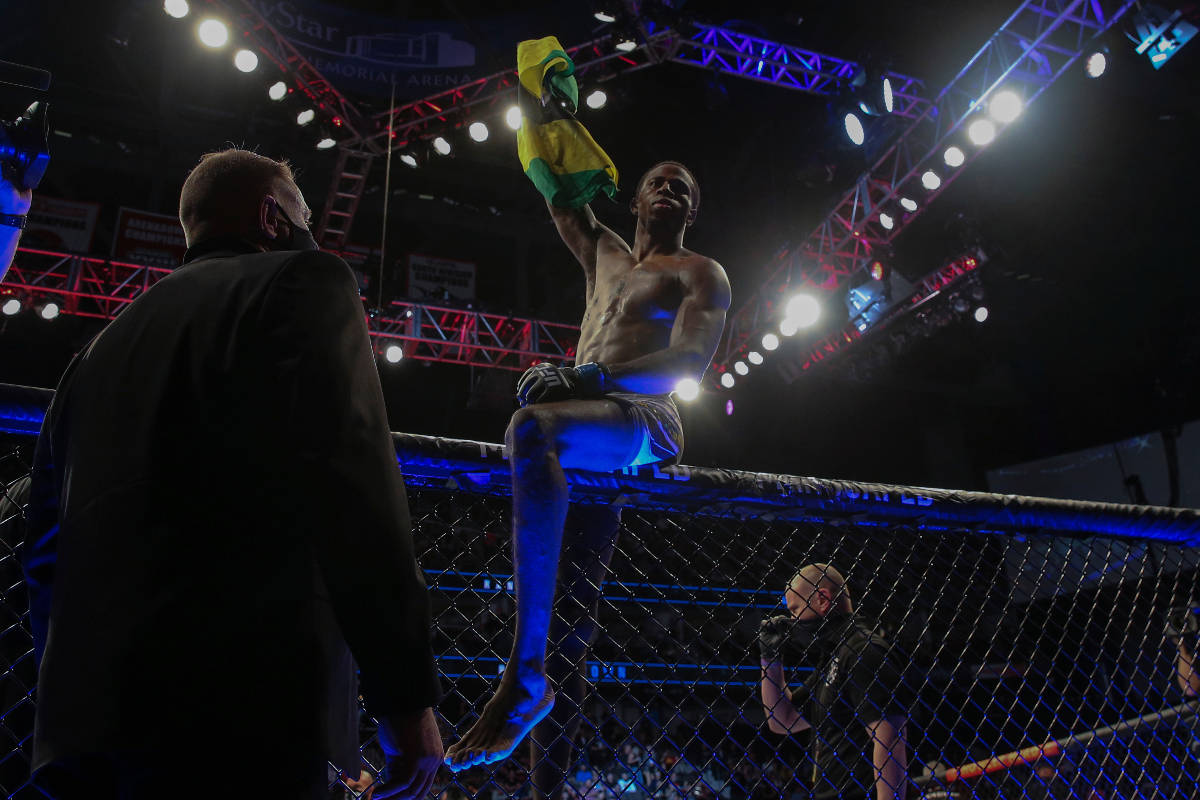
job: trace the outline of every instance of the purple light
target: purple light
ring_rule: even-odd
[[[733,415],[734,407],[732,399],[727,399],[725,406],[725,412],[727,416]]]

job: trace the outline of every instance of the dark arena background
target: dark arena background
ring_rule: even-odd
[[[622,171],[618,196],[591,203],[601,222],[628,238],[636,177],[664,158],[688,164],[704,195],[686,245],[725,266],[734,295],[723,337],[704,379],[676,387],[687,439],[681,465],[569,474],[576,513],[620,513],[620,536],[595,609],[600,631],[584,657],[552,639],[549,658],[582,657],[586,690],[562,796],[574,798],[1200,798],[1200,675],[1190,664],[1200,633],[1200,280],[1192,214],[1200,136],[1200,8],[1195,3],[1076,0],[932,2],[651,0],[491,3],[480,0],[48,0],[0,7],[0,161],[43,119],[12,125],[32,102],[45,103],[49,160],[16,255],[0,285],[0,795],[52,797],[28,775],[37,683],[21,559],[33,450],[44,413],[68,361],[129,303],[180,264],[184,249],[177,204],[183,180],[202,154],[233,145],[292,161],[322,248],[341,255],[356,273],[411,510],[418,558],[432,597],[435,654],[446,694],[436,714],[447,745],[472,725],[509,655],[514,608],[510,471],[500,449],[520,374],[534,362],[574,363],[586,282],[516,157],[516,42],[554,33],[575,62],[582,120]],[[889,696],[904,709],[907,777],[894,786],[827,787],[813,753],[831,745],[814,729],[778,732],[761,696],[760,622],[784,614],[784,588],[804,564],[833,564],[845,577],[858,621],[889,647]],[[533,797],[537,754],[524,745],[509,760],[438,776],[432,796],[449,800]],[[330,798],[368,797],[385,764],[368,703],[361,714],[361,780],[330,770]],[[780,654],[791,688],[825,677],[802,647]],[[234,775],[227,797],[266,797]],[[881,716],[861,705],[846,712],[866,723]],[[560,623],[581,612],[559,604]]]

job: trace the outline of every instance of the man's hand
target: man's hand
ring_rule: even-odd
[[[787,615],[779,615],[764,619],[760,624],[758,634],[758,642],[761,660],[769,662],[777,662],[781,660],[782,650],[789,638],[794,622],[793,616]]]
[[[417,800],[429,794],[444,756],[442,741],[432,709],[428,708],[416,713],[389,716],[380,720],[379,739],[387,762],[388,776],[386,783],[376,785],[376,799]]]
[[[32,198],[32,191],[28,189],[19,189],[8,177],[7,170],[0,170],[0,214],[21,215],[27,214],[31,206]]]
[[[604,366],[594,362],[572,367],[560,367],[545,362],[536,364],[524,373],[518,382],[516,397],[521,407],[535,404],[560,401],[580,397],[593,397],[601,395],[607,390],[608,372]]]

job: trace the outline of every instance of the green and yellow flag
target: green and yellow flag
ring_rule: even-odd
[[[589,203],[600,191],[613,198],[617,189],[618,173],[613,162],[582,125],[573,117],[578,105],[578,85],[574,75],[574,64],[555,36],[519,42],[517,51],[519,86],[518,102],[522,115],[522,124],[517,136],[519,157],[525,173],[552,206],[577,208]]]

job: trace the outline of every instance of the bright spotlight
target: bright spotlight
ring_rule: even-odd
[[[404,354],[401,346],[395,344],[391,344],[386,347],[384,354],[386,360],[390,363],[396,363],[402,360]]]
[[[995,95],[989,105],[989,113],[996,122],[1009,123],[1015,120],[1021,113],[1023,106],[1021,98],[1014,92],[1010,90],[1003,90]]]
[[[778,337],[773,333],[766,333],[762,339],[762,346],[765,350],[770,351],[777,349],[780,343]]]
[[[919,206],[914,200],[904,197],[899,200],[901,206],[906,210],[910,212],[915,212]]]
[[[797,333],[799,326],[798,322],[794,318],[788,317],[783,320],[780,325],[780,333],[784,336],[790,337]]]
[[[887,113],[892,113],[894,106],[894,99],[893,90],[890,79],[884,76],[882,83],[884,107]]]
[[[747,356],[748,361],[755,366],[760,365],[764,362],[764,357],[759,353],[755,351],[750,351]]]
[[[268,95],[271,100],[276,101],[283,100],[287,94],[287,84],[283,81],[277,81],[270,86],[268,90]]]
[[[961,166],[965,161],[965,155],[963,151],[956,146],[951,146],[944,152],[944,160],[947,165],[953,168]]]
[[[481,121],[472,122],[468,129],[468,134],[473,141],[482,143],[488,139],[489,131],[486,124]]]
[[[628,36],[623,36],[618,38],[615,44],[615,49],[621,52],[630,52],[637,49],[638,45],[636,40]]]
[[[246,49],[241,49],[236,52],[234,59],[235,67],[240,71],[246,73],[252,72],[257,68],[259,60],[257,54],[250,50]]]
[[[1101,52],[1095,52],[1087,57],[1085,64],[1085,71],[1089,78],[1098,78],[1105,72],[1107,65],[1107,59],[1105,53]]]
[[[322,150],[331,149],[336,145],[336,141],[330,137],[324,137],[316,144],[316,148]]]
[[[990,143],[994,140],[996,132],[995,127],[991,121],[984,119],[977,119],[968,126],[967,134],[971,142],[979,146],[984,146]]]
[[[505,119],[507,126],[514,131],[521,129],[522,119],[522,115],[519,106],[515,105],[509,107],[506,112]]]
[[[449,154],[452,148],[448,140],[441,136],[437,136],[433,142],[433,149],[439,154],[444,156]]]
[[[6,316],[13,316],[20,312],[22,308],[22,304],[20,300],[16,298],[9,298],[0,307],[0,311]]]
[[[304,126],[312,122],[315,118],[315,111],[312,109],[306,109],[298,113],[296,120],[297,125]]]
[[[690,402],[694,400],[699,396],[700,388],[699,384],[695,379],[686,378],[679,381],[675,387],[674,393],[681,401]]]
[[[726,388],[733,388],[736,382],[736,380],[732,374],[727,372],[722,374],[720,381],[722,386]]]
[[[601,10],[594,12],[594,18],[602,23],[612,23],[616,21],[616,16],[609,12],[604,10]]]
[[[894,226],[894,219],[889,215],[885,213],[880,213],[879,217],[880,225],[887,230],[892,230]]]
[[[733,366],[735,372],[740,375],[744,376],[748,374],[749,368],[745,362],[738,360],[740,361],[735,362]]]
[[[174,18],[179,19],[186,17],[190,9],[187,0],[164,0],[163,7],[164,11],[170,16]]]
[[[791,298],[786,307],[786,318],[794,320],[799,328],[808,328],[815,324],[820,318],[821,308],[817,299],[808,293],[801,293]]]
[[[847,136],[854,145],[861,146],[865,140],[865,132],[862,123],[854,113],[846,113],[843,120],[845,132]]]
[[[197,28],[197,36],[203,44],[211,48],[221,48],[227,44],[229,37],[228,27],[221,21],[213,18],[209,18],[202,21]]]
[[[400,159],[403,163],[412,168],[416,168],[418,164],[416,157],[410,153],[405,153],[400,156]]]
[[[939,188],[942,182],[940,177],[930,169],[922,175],[921,180],[923,186],[929,191],[933,191]]]
[[[59,316],[60,308],[56,302],[52,301],[47,301],[39,308],[39,315],[46,320],[52,320]]]
[[[602,89],[596,89],[587,96],[585,101],[589,108],[598,109],[603,108],[607,101],[607,95]]]
[[[974,318],[977,322],[982,323],[988,319],[989,311],[986,306],[979,306],[974,313]]]

